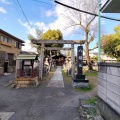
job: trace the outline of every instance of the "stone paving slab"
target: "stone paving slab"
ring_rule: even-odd
[[[61,68],[62,67],[58,66],[53,76],[47,86],[48,87],[56,87],[59,88],[57,87],[64,88],[64,84],[63,79]]]

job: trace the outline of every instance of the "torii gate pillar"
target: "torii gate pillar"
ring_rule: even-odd
[[[74,50],[74,44],[71,44],[71,52],[72,64],[72,79],[74,79],[75,75],[75,63]]]
[[[43,42],[41,45],[41,52],[39,64],[39,77],[38,75],[39,78],[37,79],[41,80],[42,79],[43,71],[43,66],[44,54],[44,46],[45,46]]]

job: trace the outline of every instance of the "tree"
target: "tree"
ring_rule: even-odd
[[[120,60],[120,25],[119,25],[114,28],[115,34],[105,35],[104,34],[101,38],[102,49],[105,54],[111,57],[116,58],[119,62]]]
[[[85,13],[79,12],[68,8],[64,11],[66,11],[64,15],[67,20],[67,25],[66,23],[65,28],[73,27],[77,27],[77,31],[78,29],[80,33],[80,35],[85,36],[85,40],[86,40],[85,44],[85,48],[84,50],[86,54],[85,53],[86,57],[89,71],[90,70],[92,70],[91,59],[90,61],[89,52],[89,46],[92,41],[94,41],[95,36],[96,38],[97,28],[97,21],[95,21],[96,16],[89,15]],[[73,0],[69,1],[69,4],[74,7],[78,9],[81,9],[87,12],[91,12],[92,13],[97,14],[98,2],[97,0]]]
[[[61,31],[57,29],[58,30],[50,30],[50,29],[44,33],[41,38],[41,39],[46,40],[63,40],[63,36]],[[63,47],[63,44],[49,44],[47,45],[45,46],[47,47]]]
[[[37,28],[36,33],[37,37],[35,37],[39,40],[63,40],[63,36],[61,31],[59,30],[50,30],[50,29],[44,33],[40,30],[38,29]],[[45,47],[63,47],[63,44],[46,44]],[[40,46],[33,45],[33,47],[36,47],[39,54],[40,52]],[[29,39],[33,39],[34,38],[30,33],[28,37]],[[45,54],[46,56],[51,54],[50,53],[49,51],[45,51]],[[57,52],[53,51],[51,52],[54,54]]]
[[[50,30],[50,29],[44,33],[41,39],[44,40],[63,40],[63,36],[61,31],[57,29],[58,30]],[[64,44],[46,44],[45,47],[61,47],[62,49],[63,45]],[[49,56],[50,56],[50,51],[47,51],[46,49],[45,54]],[[51,51],[53,56],[55,54],[59,51],[53,51],[54,50]]]
[[[93,56],[91,59],[95,62],[99,61],[98,60],[98,56]]]
[[[28,35],[28,38],[31,42],[31,39],[37,39],[41,40],[43,33],[43,31],[39,29],[36,29],[36,38],[31,34]],[[36,48],[38,53],[39,55],[40,53],[40,46],[38,45],[32,44],[30,41],[31,46]]]

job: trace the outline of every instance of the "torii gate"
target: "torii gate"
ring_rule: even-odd
[[[32,39],[31,41],[32,43],[37,45],[41,45],[41,55],[40,53],[41,57],[40,55],[41,59],[40,57],[39,70],[39,77],[38,75],[39,79],[42,79],[43,73],[43,65],[44,53],[44,49],[51,50],[62,50],[71,49],[71,53],[72,63],[72,78],[74,78],[75,72],[75,64],[74,49],[74,44],[84,44],[85,42],[85,40],[42,40]],[[49,48],[45,47],[45,44],[71,44],[71,48],[58,48],[56,47],[57,48],[50,47],[52,48],[48,47]]]

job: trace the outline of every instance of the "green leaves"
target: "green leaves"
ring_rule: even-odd
[[[62,32],[59,30],[50,30],[50,29],[44,33],[41,39],[46,40],[62,40],[63,38]],[[63,47],[63,44],[48,44],[50,45],[46,45],[46,47]]]
[[[114,28],[115,32],[115,34],[105,35],[103,35],[101,39],[102,49],[104,53],[111,57],[113,57],[117,59],[118,61],[120,58],[120,25],[119,25]]]
[[[50,30],[50,29],[44,33],[43,32],[42,30],[38,29],[36,29],[36,37],[38,40],[62,40],[63,38],[62,32],[59,30]],[[63,47],[63,44],[48,44],[46,45],[44,46],[46,47]],[[37,51],[40,55],[40,48],[41,50],[40,45],[33,45],[31,42],[32,47],[38,48],[37,49]],[[29,40],[34,39],[36,38],[33,36],[34,35],[29,34],[28,37]],[[45,54],[46,56],[51,54],[50,53],[49,51],[45,51]],[[53,51],[51,52],[54,54],[57,52]]]

